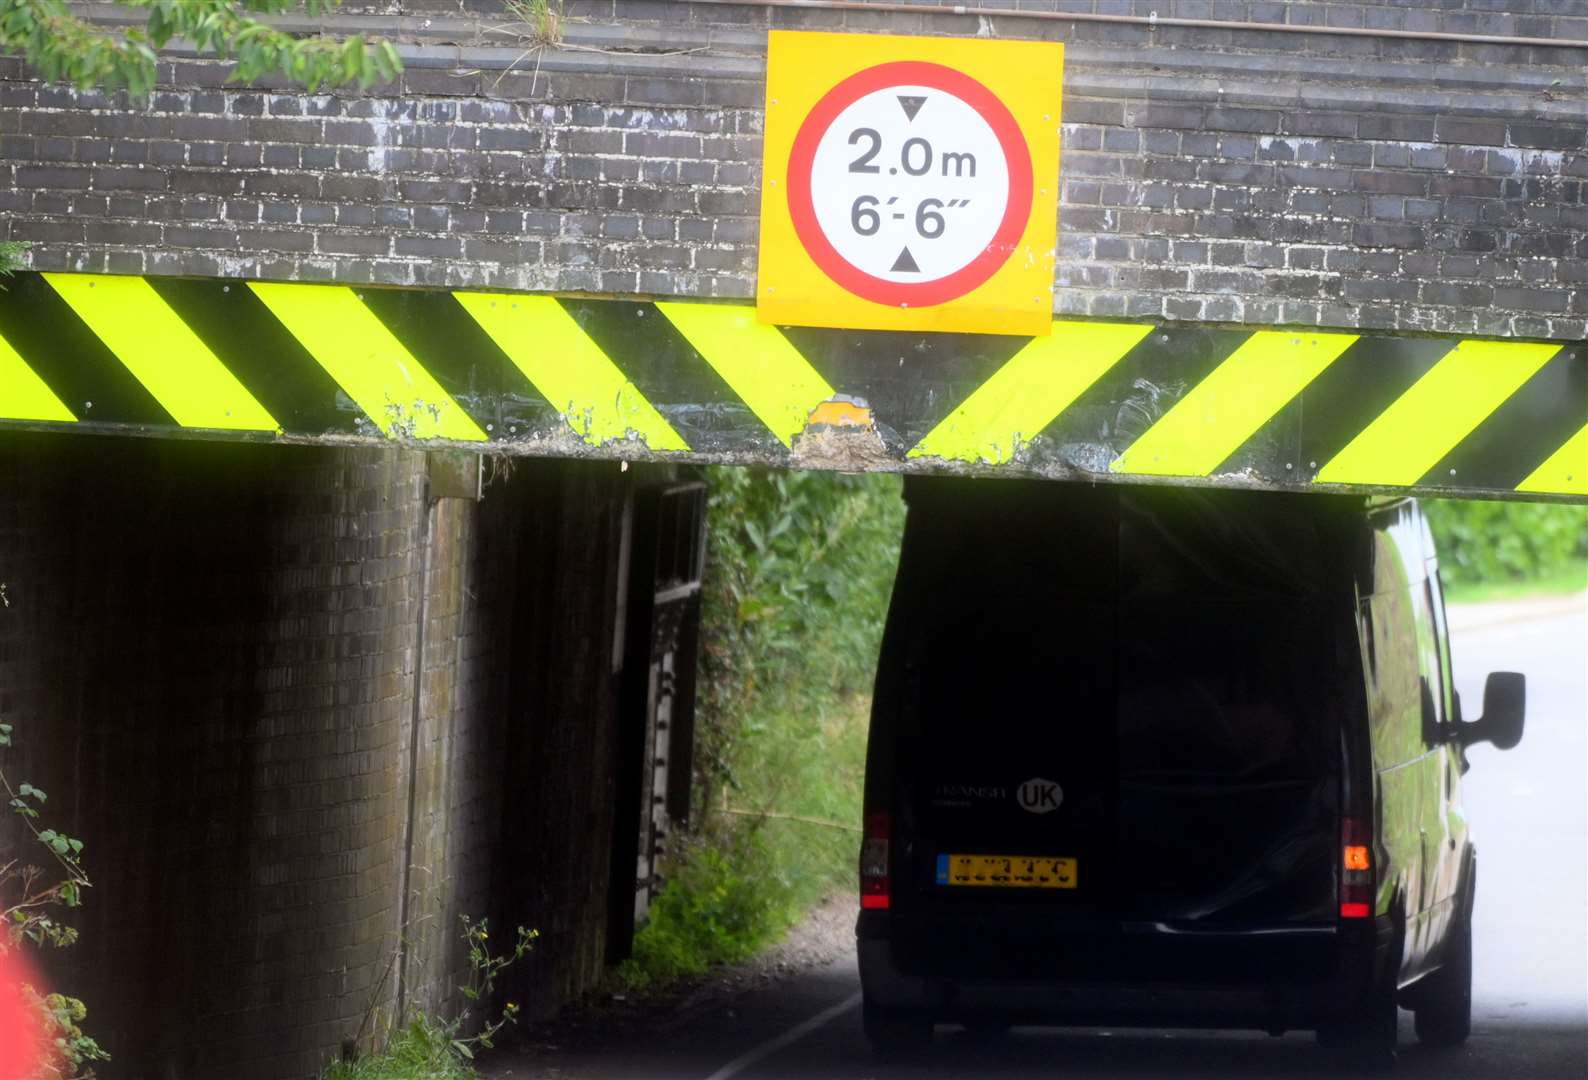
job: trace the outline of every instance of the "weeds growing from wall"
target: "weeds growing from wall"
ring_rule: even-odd
[[[486,919],[475,923],[465,916],[461,920],[463,938],[468,951],[469,973],[460,989],[466,1003],[461,1011],[450,1017],[417,1011],[385,1032],[378,1053],[356,1056],[356,1043],[347,1059],[330,1064],[322,1071],[320,1080],[475,1080],[477,1073],[472,1064],[477,1050],[493,1048],[495,1037],[508,1025],[514,1023],[520,1010],[516,1003],[508,1000],[499,1011],[491,1008],[497,977],[531,950],[539,932],[518,927],[515,939],[504,953],[493,952]]]
[[[697,974],[713,964],[741,961],[781,935],[804,910],[834,889],[853,887],[871,684],[896,565],[904,512],[898,478],[727,468],[706,470],[711,491],[698,691],[696,769],[690,834],[665,865],[666,883],[619,976],[635,987]]]
[[[561,44],[564,17],[563,0],[508,0],[504,6],[507,12],[523,25],[533,48],[555,47]]]

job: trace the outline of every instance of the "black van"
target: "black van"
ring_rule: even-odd
[[[1434,1044],[1460,1043],[1470,1031],[1471,917],[1478,865],[1458,793],[1468,744],[1486,739],[1505,749],[1521,739],[1525,683],[1516,673],[1489,676],[1482,720],[1463,722],[1452,686],[1442,598],[1430,533],[1414,500],[912,477],[901,558],[880,659],[868,748],[858,944],[866,1034],[883,1049],[926,1040],[935,1021],[991,1030],[1024,1023],[1310,1029],[1370,1064],[1393,1061],[1397,1006],[1415,1010],[1418,1037]]]

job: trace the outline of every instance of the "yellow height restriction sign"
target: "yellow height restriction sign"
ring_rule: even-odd
[[[1051,324],[1057,217],[1063,46],[1056,43],[773,31],[770,35],[757,307],[762,322],[847,328],[1047,335]]]

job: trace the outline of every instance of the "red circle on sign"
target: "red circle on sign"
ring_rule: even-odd
[[[1030,215],[1033,198],[1033,175],[1029,150],[1016,120],[1006,107],[985,85],[954,69],[925,61],[896,61],[863,70],[837,84],[817,102],[797,132],[790,155],[787,183],[789,209],[795,230],[811,259],[835,283],[866,300],[897,307],[937,305],[964,295],[987,281],[1007,260],[1018,245]],[[932,282],[897,283],[866,272],[844,258],[827,238],[818,221],[813,201],[811,180],[815,154],[822,137],[843,110],[870,93],[898,85],[931,87],[955,96],[975,110],[990,126],[1004,153],[1010,185],[1005,213],[989,244],[965,266]]]

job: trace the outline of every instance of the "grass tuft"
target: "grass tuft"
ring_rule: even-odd
[[[506,9],[528,29],[528,37],[534,47],[556,47],[562,42],[562,27],[564,19],[563,0],[507,0]]]
[[[421,1014],[403,1028],[393,1033],[384,1051],[378,1055],[330,1064],[321,1074],[321,1080],[477,1080],[478,1074],[474,1068],[459,1059],[443,1026]]]

